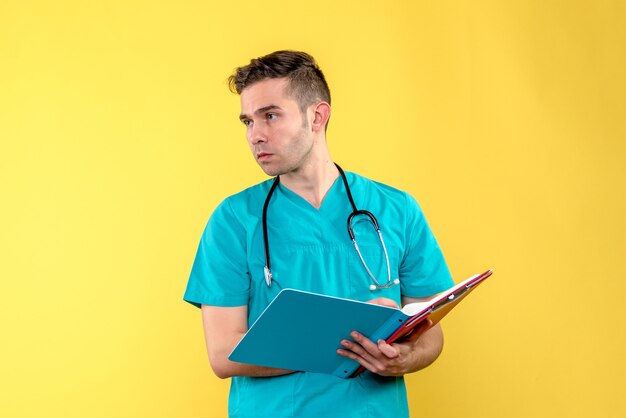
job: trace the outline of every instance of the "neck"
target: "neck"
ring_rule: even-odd
[[[285,174],[280,176],[281,183],[286,187],[303,198],[316,208],[319,209],[327,193],[339,175],[339,172],[329,156],[325,160],[318,164],[305,166],[296,171]]]

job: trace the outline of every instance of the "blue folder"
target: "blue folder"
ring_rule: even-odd
[[[428,316],[435,324],[479,283],[491,274],[491,270],[480,275],[474,276],[426,302],[408,305],[404,312],[400,309],[291,289],[283,289],[267,307],[228,357],[231,361],[283,369],[330,374],[343,378],[352,377],[360,367],[357,361],[336,354],[342,339],[351,339],[349,335],[351,331],[358,331],[375,342],[380,339],[390,340],[392,336],[394,340],[402,336]]]

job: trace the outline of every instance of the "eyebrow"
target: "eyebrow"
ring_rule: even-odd
[[[254,114],[261,114],[270,110],[279,109],[281,109],[280,106],[271,104],[273,105],[264,106],[254,111]],[[242,121],[249,118],[249,116],[245,114],[240,114],[239,119]]]

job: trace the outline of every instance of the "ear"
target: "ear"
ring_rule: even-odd
[[[330,116],[331,110],[330,106],[327,102],[321,101],[323,102],[319,102],[313,106],[313,114],[312,131],[325,131],[325,128]]]

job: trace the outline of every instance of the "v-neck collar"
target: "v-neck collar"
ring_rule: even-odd
[[[323,214],[331,213],[339,209],[343,199],[348,200],[341,176],[338,176],[333,183],[325,195],[319,208],[316,208],[309,202],[301,196],[288,188],[281,183],[277,186],[280,195],[299,207],[307,211]]]

